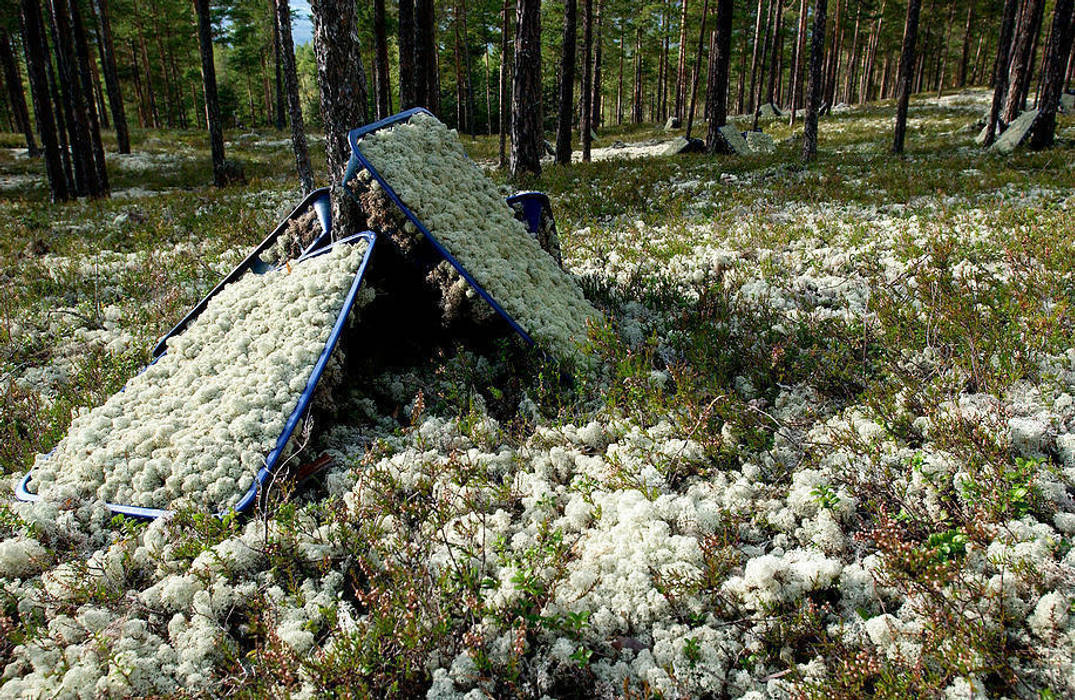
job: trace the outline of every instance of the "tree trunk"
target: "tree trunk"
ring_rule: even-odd
[[[758,0],[751,58],[750,72],[749,93],[746,109],[752,113],[756,110],[758,105],[755,104],[754,100],[761,46],[762,14],[764,7],[764,0]]]
[[[827,0],[815,0],[814,19],[812,30],[807,104],[804,125],[802,156],[804,161],[810,161],[816,156],[818,147],[818,116],[821,104],[822,65],[824,58],[823,54],[824,50]]]
[[[270,0],[269,7],[273,25],[274,74],[275,99],[274,104],[274,125],[277,130],[282,130],[285,126],[285,98],[283,72],[283,64],[281,31],[276,16],[275,0]]]
[[[997,57],[994,65],[993,78],[994,93],[987,122],[985,138],[983,142],[983,147],[988,148],[993,144],[1002,107],[1005,102],[1008,86],[1008,70],[1014,26],[1018,0],[1005,0],[999,33]]]
[[[636,38],[634,54],[634,80],[632,102],[632,122],[640,125],[643,121],[643,97],[642,74],[643,63],[642,50],[642,30],[640,25],[636,30]]]
[[[917,38],[921,0],[909,0],[899,68],[898,85],[898,100],[892,153],[899,155],[903,153],[906,127],[906,121],[911,88],[912,72],[915,61],[915,43]]]
[[[560,164],[570,164],[572,151],[571,136],[573,120],[574,98],[574,81],[577,20],[576,13],[576,0],[564,0],[564,21],[561,58],[557,131],[555,154],[555,161]]]
[[[96,188],[94,181],[96,176],[86,104],[75,56],[73,50],[73,29],[65,0],[51,0],[51,27],[53,38],[52,44],[57,63],[58,87],[63,97],[64,117],[67,126],[76,193],[81,196],[94,194]]]
[[[491,136],[493,132],[492,127],[491,92],[490,63],[489,46],[488,35],[485,42],[485,53],[484,57],[485,75],[485,87],[486,119],[487,135]]]
[[[687,21],[688,0],[681,0],[680,26],[676,83],[676,92],[674,110],[674,116],[682,121],[686,92]]]
[[[1029,147],[1033,149],[1042,149],[1052,146],[1055,138],[1056,117],[1060,96],[1064,87],[1067,58],[1070,54],[1073,41],[1073,8],[1075,4],[1072,0],[1056,0],[1051,31],[1053,39],[1047,48],[1043,85],[1038,115],[1033,125],[1029,140]]]
[[[842,102],[849,103],[853,102],[852,91],[852,87],[855,76],[855,71],[859,55],[858,48],[858,44],[860,31],[861,9],[861,4],[856,5],[855,21],[852,36],[852,43],[844,73],[844,80],[842,94]]]
[[[508,78],[511,59],[510,54],[514,42],[509,41],[511,25],[510,0],[504,0],[502,10],[501,60],[499,74],[499,100],[498,104],[499,118],[499,168],[504,169],[508,164],[506,141],[507,133],[509,126],[508,116],[509,88]]]
[[[469,38],[466,0],[459,0],[461,15],[461,44],[464,73],[464,103],[468,133],[472,135],[476,134],[474,123],[475,101],[473,86],[471,61],[469,47]]]
[[[112,116],[112,121],[115,128],[119,154],[130,154],[129,134],[121,88],[117,71],[114,45],[109,14],[108,0],[97,0],[94,4],[101,37],[102,68]]]
[[[540,158],[543,148],[543,140],[541,106],[541,47],[540,0],[516,0],[516,32],[514,50],[510,169],[512,176],[517,177],[527,172],[537,174],[541,172]]]
[[[440,113],[440,84],[437,66],[437,49],[435,41],[435,8],[432,0],[416,0],[415,9],[415,24],[416,28],[415,43],[415,70],[419,75],[418,84],[419,92],[418,96],[419,104],[425,107],[435,114]]]
[[[90,138],[91,164],[92,173],[90,195],[95,198],[109,196],[109,188],[106,164],[96,104],[94,97],[94,83],[91,67],[93,59],[90,54],[86,32],[77,0],[70,0],[69,9],[71,16],[76,61],[75,66],[77,77],[81,85],[86,124]]]
[[[6,31],[0,29],[0,61],[3,65],[4,79],[16,128],[22,132],[27,144],[28,153],[30,157],[37,157],[40,153],[36,143],[18,69],[18,65],[11,45],[10,38]]]
[[[1071,89],[1073,81],[1075,81],[1075,42],[1074,40],[1068,59],[1066,72],[1067,76],[1065,81],[1069,90]],[[1075,36],[1075,17],[1073,17],[1071,26],[1069,27],[1069,31],[1074,38]]]
[[[300,99],[291,28],[291,18],[288,0],[275,0],[275,18],[280,37],[282,65],[285,84],[292,138],[292,147],[295,157],[297,173],[304,193],[310,193],[314,188],[314,180],[306,142],[303,114]]]
[[[48,43],[46,38],[44,41],[46,70],[48,82],[57,128],[57,133],[62,165],[66,183],[66,188],[71,198],[77,197],[78,192],[69,140],[69,118],[64,97],[59,88],[59,81],[51,59],[48,54]],[[50,22],[50,32],[52,27]]]
[[[835,0],[834,8],[830,49],[826,57],[826,63],[824,69],[823,102],[832,107],[835,101],[835,82],[839,64],[842,39],[842,28],[841,23],[842,7],[841,0]]]
[[[623,107],[623,97],[625,46],[625,40],[623,23],[622,18],[619,27],[619,49],[618,72],[617,101],[616,105],[617,117],[617,125],[622,125],[624,112]]]
[[[21,21],[23,45],[33,108],[44,155],[46,173],[53,203],[73,198],[64,171],[49,92],[46,65],[48,57],[44,25],[38,0],[21,0]]]
[[[751,98],[755,105],[752,120],[751,130],[757,131],[760,111],[765,94],[767,64],[769,60],[773,18],[778,0],[770,0],[765,23],[765,30],[759,64],[760,72],[757,87],[757,96],[752,95]]]
[[[1033,55],[1035,43],[1041,27],[1044,8],[1044,0],[1027,0],[1019,21],[1013,42],[1008,79],[1008,88],[1002,118],[1005,124],[1009,123],[1017,117],[1024,108],[1033,66]]]
[[[376,96],[376,119],[382,119],[392,114],[391,99],[391,90],[386,31],[385,8],[385,0],[374,0],[373,24],[374,34],[374,72]]]
[[[347,137],[350,130],[367,123],[367,85],[361,57],[361,49],[357,39],[357,21],[355,3],[351,0],[312,0],[311,5],[314,30],[313,45],[317,66],[321,113],[324,126],[329,181],[341,183],[351,154]]]
[[[453,20],[454,38],[453,50],[456,90],[456,126],[459,133],[467,133],[469,127],[466,110],[466,94],[465,81],[463,73],[462,46],[462,33],[460,15],[460,3],[456,0],[453,10],[454,16]]]
[[[689,141],[691,137],[696,105],[698,85],[700,78],[701,63],[703,50],[704,38],[706,34],[706,28],[709,0],[704,0],[697,45],[694,69],[691,82],[691,93],[689,103],[686,126],[685,138]]]
[[[206,117],[210,140],[214,179],[214,184],[220,188],[228,183],[225,161],[225,154],[217,89],[212,40],[209,0],[194,0],[198,23],[198,34],[202,65],[202,72],[206,111]]]
[[[780,63],[779,59],[782,46],[782,34],[783,0],[777,0],[773,26],[773,40],[772,51],[770,61],[768,85],[766,91],[766,103],[773,103],[777,82],[779,78]]]
[[[946,21],[942,45],[938,54],[938,66],[936,83],[937,97],[940,98],[943,94],[943,89],[948,59],[948,50],[950,39],[952,23],[955,15],[956,6],[953,4],[949,6],[949,12]]]
[[[971,43],[971,33],[974,17],[974,5],[972,2],[968,7],[963,40],[960,63],[957,78],[957,83],[959,88],[965,88],[967,76],[967,68]]]
[[[595,11],[593,72],[590,128],[596,132],[603,122],[602,113],[603,98],[602,93],[603,31],[602,13],[603,5],[603,0],[597,0]]]
[[[800,0],[800,6],[798,28],[794,58],[791,69],[792,69],[791,84],[789,89],[790,95],[790,124],[794,124],[797,118],[796,113],[799,109],[801,92],[803,56],[805,51],[807,20],[807,0]]]
[[[712,60],[707,83],[707,102],[711,103],[707,110],[710,115],[707,131],[706,144],[708,153],[712,154],[722,147],[719,129],[727,123],[727,102],[734,0],[717,0],[716,11],[716,28]]]
[[[584,0],[583,13],[583,72],[581,88],[582,98],[580,130],[582,146],[582,160],[589,163],[591,159],[592,133],[591,124],[592,108],[593,26],[593,7],[592,0]]]
[[[399,0],[399,12],[398,16],[399,30],[398,34],[399,64],[400,105],[401,109],[409,109],[417,105],[416,86],[414,0]]]

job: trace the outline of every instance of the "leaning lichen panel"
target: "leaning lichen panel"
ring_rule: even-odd
[[[33,488],[51,501],[68,497],[97,497],[109,502],[145,507],[166,508],[186,504],[211,509],[234,506],[249,487],[282,433],[286,420],[297,405],[365,253],[365,241],[262,275],[248,274],[219,292],[185,333],[168,341],[168,352],[99,407],[81,411],[52,455],[38,457],[33,472]]]
[[[586,335],[587,321],[598,317],[598,312],[586,301],[576,283],[556,265],[513,216],[493,182],[465,154],[455,132],[430,115],[417,113],[404,123],[366,135],[358,147],[429,231],[466,269],[522,328],[541,344],[562,356],[571,356]]]

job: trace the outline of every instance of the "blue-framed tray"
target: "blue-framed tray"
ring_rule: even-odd
[[[344,187],[364,167],[404,215],[429,241],[441,257],[448,261],[467,282],[510,326],[528,345],[536,345],[535,341],[519,323],[498,303],[470,273],[444,246],[428,228],[401,199],[385,178],[361,152],[359,142],[366,135],[407,121],[416,114],[425,114],[433,116],[428,110],[420,107],[410,109],[350,131],[348,137],[352,153],[343,180]],[[528,228],[533,234],[539,225],[542,209],[540,199],[544,197],[544,206],[548,206],[548,198],[542,193],[523,193],[517,196],[519,201],[533,200],[533,204],[524,203]]]
[[[255,504],[260,490],[275,475],[287,444],[308,410],[318,383],[345,327],[367,269],[376,240],[375,232],[367,231],[327,244],[320,238],[321,243],[294,261],[297,266],[304,261],[323,254],[338,246],[349,245],[362,241],[366,241],[367,249],[336,318],[329,336],[314,366],[306,385],[273,448],[266,457],[264,466],[260,468],[252,484],[234,507],[217,513],[221,517],[231,510],[241,513],[248,510]],[[150,520],[171,515],[171,510],[119,504],[106,503],[111,512],[138,519]],[[15,496],[19,501],[32,502],[39,500],[40,496],[29,490],[32,473],[30,470],[16,485]],[[250,268],[255,274],[263,274],[268,268],[259,270],[245,264],[258,256],[252,254],[244,263],[243,272]],[[222,282],[197,308],[198,313],[202,311],[210,298],[228,282]],[[187,327],[184,323],[179,330],[168,334],[165,339],[182,332]],[[193,312],[185,318],[187,325],[197,314]],[[153,363],[163,356],[162,352],[154,358]],[[226,279],[233,281],[238,278],[237,274]],[[325,227],[324,236],[328,235],[329,228]],[[307,198],[306,202],[312,204],[314,200]],[[260,245],[256,252],[264,249]]]

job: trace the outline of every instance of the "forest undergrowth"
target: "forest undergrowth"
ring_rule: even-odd
[[[313,697],[329,691],[365,697],[1068,697],[1075,689],[1075,119],[1061,116],[1057,149],[999,157],[973,144],[987,92],[912,101],[906,158],[888,154],[893,105],[846,109],[821,119],[819,158],[802,166],[795,127],[771,121],[776,153],[746,157],[693,155],[546,167],[540,178],[503,187],[541,189],[551,196],[566,266],[608,321],[592,328],[585,350],[595,360],[569,376],[505,338],[491,345],[459,343],[406,363],[357,363],[347,400],[333,423],[319,426],[307,457],[331,453],[335,466],[304,485],[278,484],[256,515],[221,519],[190,511],[148,525],[112,517],[95,502],[0,507],[0,696],[201,695]],[[0,275],[6,295],[0,315],[0,496],[63,436],[77,408],[100,405],[148,361],[150,346],[300,200],[284,134],[228,132],[230,156],[243,162],[249,183],[219,190],[208,187],[208,155],[199,133],[135,133],[133,155],[109,161],[113,199],[49,206],[39,165],[12,148],[0,150]],[[594,146],[673,136],[650,128],[608,128]],[[496,137],[462,138],[475,161],[495,159]]]

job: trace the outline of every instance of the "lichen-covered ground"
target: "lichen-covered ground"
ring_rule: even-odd
[[[326,449],[336,460],[329,472],[297,488],[277,487],[255,518],[219,520],[189,511],[151,525],[113,520],[98,504],[75,501],[0,509],[0,697],[163,695],[314,695],[346,689],[368,697],[1067,697],[1075,688],[1075,120],[1061,118],[1061,146],[1043,154],[986,155],[972,144],[984,100],[981,92],[912,102],[906,159],[888,156],[892,105],[843,110],[822,120],[819,160],[803,168],[786,124],[769,124],[778,146],[774,156],[649,158],[555,167],[521,186],[547,190],[557,215],[566,266],[610,322],[592,329],[587,351],[595,361],[568,379],[505,340],[493,351],[466,343],[406,362],[366,367],[334,419],[309,440],[310,459]],[[63,436],[77,407],[99,405],[147,361],[150,345],[298,200],[287,147],[279,134],[231,134],[231,155],[246,162],[249,186],[211,190],[201,134],[136,134],[136,155],[112,161],[112,201],[48,206],[35,163],[1,150],[0,274],[6,298],[0,312],[0,470],[7,485]],[[597,145],[655,138],[654,130],[609,128]],[[496,140],[463,138],[476,160],[489,159]]]

